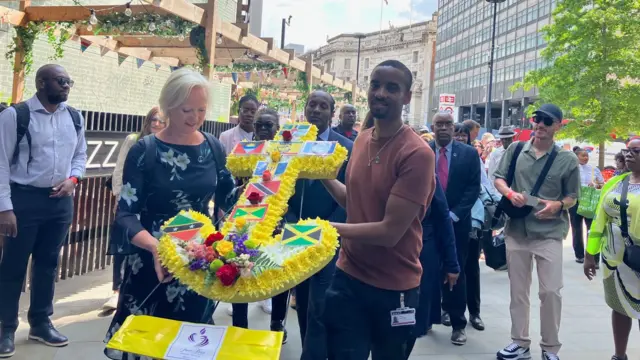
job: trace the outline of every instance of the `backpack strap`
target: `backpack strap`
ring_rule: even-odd
[[[29,156],[28,160],[27,165],[33,160],[31,152],[32,142],[31,136],[29,132],[30,116],[30,110],[28,106],[25,102],[21,102],[16,104],[12,105],[16,112],[16,125],[17,137],[11,164],[17,164],[19,157],[19,147],[22,140],[26,135],[28,146]]]
[[[220,141],[211,134],[207,132],[202,132],[202,133],[212,150],[216,163],[216,171],[218,174],[226,168],[226,159],[225,155],[226,153]]]
[[[627,246],[633,245],[629,239],[628,227],[627,208],[628,208],[627,199],[628,189],[630,181],[630,176],[626,176],[622,182],[622,188],[620,198],[620,210],[621,224],[620,228],[621,234]]]
[[[67,104],[67,108],[72,119],[77,134],[78,133],[79,133],[83,126],[82,121],[80,114],[80,112],[76,109],[68,105]]]
[[[145,174],[152,174],[155,167],[156,160],[157,146],[155,141],[155,137],[154,133],[149,135],[145,135],[143,139],[145,147],[144,164],[144,168]],[[146,175],[145,178],[149,178]]]
[[[551,167],[558,153],[556,146],[554,145],[551,153],[550,153],[548,158],[535,184],[530,194],[532,196],[536,197],[543,183],[546,178]]]
[[[517,143],[517,144],[512,157],[509,167],[506,181],[508,186],[510,187],[513,185],[515,174],[516,167],[518,158],[523,149],[525,143],[521,141]]]

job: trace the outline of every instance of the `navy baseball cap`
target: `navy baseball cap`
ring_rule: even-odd
[[[545,115],[551,118],[555,121],[562,122],[563,118],[563,114],[561,109],[557,106],[553,104],[543,104],[539,109],[534,112],[534,116],[537,115]]]

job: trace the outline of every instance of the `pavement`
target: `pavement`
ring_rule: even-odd
[[[111,319],[110,315],[103,314],[99,309],[111,293],[111,269],[106,269],[59,282],[57,286],[53,322],[70,340],[70,344],[63,348],[52,348],[27,340],[28,327],[26,320],[29,299],[26,293],[21,299],[20,314],[21,324],[16,335],[17,354],[11,359],[20,360],[103,360],[103,339]],[[564,256],[563,316],[560,337],[564,345],[560,353],[563,360],[609,360],[613,353],[613,340],[610,322],[610,310],[605,303],[600,279],[590,282],[582,275],[582,266],[574,262],[570,241],[566,241]],[[484,360],[495,359],[495,352],[510,343],[509,292],[507,273],[493,271],[482,264],[482,317],[486,324],[486,330],[480,333],[469,326],[467,331],[468,343],[461,347],[452,345],[449,340],[450,329],[439,325],[426,337],[419,339],[410,360]],[[289,342],[283,346],[281,360],[297,360],[301,351],[299,333],[295,311],[290,309],[287,327],[289,334]],[[535,276],[532,289],[531,333],[533,342],[532,349],[534,359],[540,359],[539,339],[539,324],[537,290],[537,280]],[[249,314],[251,328],[268,329],[269,317],[256,306],[251,304]],[[638,325],[634,324],[629,344],[628,359],[640,360],[640,337]],[[216,324],[229,326],[231,322],[223,303],[215,315]]]

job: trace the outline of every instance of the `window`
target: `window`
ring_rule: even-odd
[[[351,68],[351,60],[350,58],[346,58],[344,61],[344,69],[346,70],[350,70]]]
[[[369,69],[370,62],[370,58],[365,58],[364,61],[364,67],[365,71],[367,69]]]
[[[412,75],[414,80],[417,78],[418,74],[418,72],[416,71],[412,71]]]
[[[364,76],[364,82],[367,83],[369,82],[369,76]]]
[[[350,80],[350,77],[346,77],[346,81],[345,79],[346,82],[350,82],[351,78]]]
[[[419,56],[419,52],[417,51],[413,51],[413,61],[411,62],[416,63],[418,63]]]

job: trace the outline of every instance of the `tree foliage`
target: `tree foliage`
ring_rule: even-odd
[[[623,137],[640,129],[640,0],[564,0],[557,3],[552,22],[543,29],[548,46],[541,53],[548,66],[528,73],[523,82],[515,85],[529,89],[534,86],[538,88],[541,102],[553,102],[565,110],[565,117],[573,120],[563,130],[563,136],[599,143],[610,139],[611,132]]]

